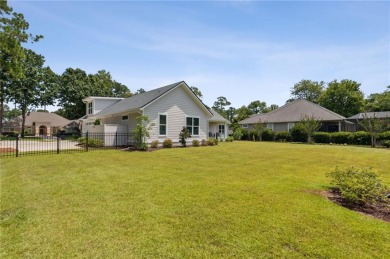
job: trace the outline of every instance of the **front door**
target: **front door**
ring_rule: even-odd
[[[225,138],[225,125],[219,125],[218,128],[219,137],[224,138]]]
[[[46,135],[47,133],[47,127],[43,125],[39,127],[39,135]]]

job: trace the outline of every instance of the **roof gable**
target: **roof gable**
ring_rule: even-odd
[[[295,122],[299,122],[303,115],[313,116],[322,121],[341,121],[347,118],[318,105],[304,99],[299,99],[285,105],[277,109],[265,114],[260,114],[252,115],[251,117],[239,122],[241,124],[249,124],[259,122],[259,118],[263,122],[276,123]]]

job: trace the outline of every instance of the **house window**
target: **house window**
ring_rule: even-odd
[[[248,124],[242,124],[242,128],[248,128]]]
[[[92,102],[89,102],[87,105],[88,109],[87,110],[87,114],[92,114],[93,110],[93,106]]]
[[[122,116],[122,121],[127,121],[129,119],[128,115],[124,115],[126,116]]]
[[[271,123],[267,123],[266,127],[268,128],[266,129],[270,129],[273,130],[273,124]]]
[[[290,133],[295,124],[293,123],[288,123],[288,130]]]
[[[224,136],[225,134],[225,125],[219,125],[219,130],[218,131],[220,136]]]
[[[199,134],[199,118],[197,117],[187,117],[186,120],[186,126],[189,131],[190,132],[192,136],[198,136]]]
[[[160,114],[159,117],[159,135],[162,136],[166,136],[167,134],[167,115],[163,114]]]

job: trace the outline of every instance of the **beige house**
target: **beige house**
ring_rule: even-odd
[[[27,114],[25,122],[25,132],[32,135],[39,136],[49,136],[57,134],[61,130],[73,122],[61,116],[54,113],[40,112],[31,112]],[[23,117],[19,116],[6,123],[5,122],[3,132],[10,132],[12,131],[21,133],[22,122],[22,118]]]

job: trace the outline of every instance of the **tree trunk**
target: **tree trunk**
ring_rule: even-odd
[[[371,136],[371,145],[372,147],[376,147],[376,138],[373,136]]]
[[[3,131],[3,125],[4,109],[4,87],[0,80],[1,87],[0,100],[0,136],[2,135]]]
[[[24,127],[25,129],[25,123],[27,110],[24,106],[21,110],[22,110],[22,122],[21,133],[21,137],[24,138],[24,134],[25,132]]]

